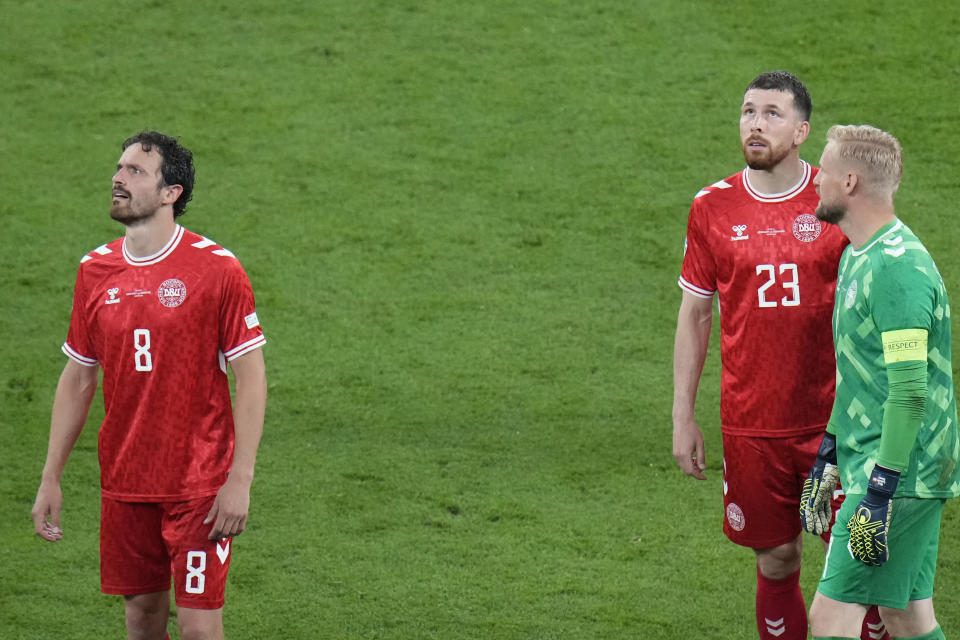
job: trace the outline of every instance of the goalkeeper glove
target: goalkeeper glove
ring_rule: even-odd
[[[832,514],[831,497],[839,481],[836,450],[836,436],[825,432],[816,459],[803,485],[800,506],[800,515],[803,529],[809,533],[819,535],[828,530]]]
[[[875,465],[870,478],[866,495],[857,506],[853,515],[848,522],[850,537],[848,549],[852,557],[869,566],[880,566],[889,559],[889,551],[887,545],[887,538],[890,526],[893,498],[900,476],[900,472]]]

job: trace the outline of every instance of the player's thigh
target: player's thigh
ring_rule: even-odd
[[[811,605],[809,618],[811,631],[814,637],[836,637],[859,638],[861,633],[862,621],[867,611],[867,607],[858,603],[841,602],[828,597],[817,591]]]
[[[788,544],[800,534],[799,501],[803,483],[798,485],[792,439],[744,437],[724,434],[723,438],[724,456],[723,486],[725,515],[724,532],[730,540],[738,544],[756,549],[766,549]]]
[[[907,609],[911,601],[932,598],[938,549],[940,522],[944,501],[936,499],[897,498],[893,501],[888,538],[889,559],[880,567],[869,567],[852,557],[848,547],[850,536],[847,524],[863,496],[852,494],[847,496],[832,530],[832,537],[818,591],[837,601],[866,603],[899,610]]]
[[[170,558],[173,580],[175,599],[178,606],[205,610],[219,609],[223,606],[226,582],[232,551],[232,539],[212,540],[207,539],[212,526],[203,522],[213,503],[215,496],[200,499],[164,505],[166,509],[163,528],[164,538],[170,551]]]
[[[101,502],[100,549],[101,563],[101,588],[104,593],[119,595],[135,595],[169,591],[171,574],[168,554],[162,535],[162,511],[159,505],[152,503],[133,503],[114,500],[103,496]]]

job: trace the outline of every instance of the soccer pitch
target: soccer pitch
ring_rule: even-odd
[[[234,251],[251,277],[264,330],[270,394],[247,531],[235,543],[224,618],[230,639],[755,639],[753,554],[723,538],[716,335],[702,384],[697,416],[707,436],[708,482],[683,477],[671,455],[672,349],[686,213],[697,190],[742,168],[736,118],[744,86],[759,72],[784,67],[805,80],[814,100],[812,131],[801,156],[816,163],[830,124],[868,123],[890,130],[903,142],[905,171],[896,209],[931,251],[955,301],[960,299],[955,205],[960,164],[954,146],[960,60],[960,16],[952,3],[849,2],[841,4],[651,1],[428,2],[79,2],[18,3],[0,0],[5,29],[0,44],[0,222],[0,332],[4,336],[0,382],[0,539],[0,636],[7,639],[123,637],[122,604],[99,593],[97,428],[103,412],[100,393],[63,477],[63,540],[51,546],[34,535],[29,514],[39,480],[78,260],[123,230],[107,216],[111,178],[124,138],[146,127],[177,135],[196,155],[198,185],[182,224]],[[935,601],[944,632],[960,635],[960,506],[953,500],[945,509]],[[811,598],[822,564],[822,548],[811,536],[805,552],[804,593]]]

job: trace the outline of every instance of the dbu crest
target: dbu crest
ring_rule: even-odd
[[[166,307],[176,307],[184,302],[186,295],[186,286],[180,279],[172,278],[164,281],[160,286],[157,293],[160,303]]]
[[[794,236],[799,240],[803,242],[811,242],[817,239],[822,231],[822,223],[814,214],[801,214],[795,220],[792,228]]]

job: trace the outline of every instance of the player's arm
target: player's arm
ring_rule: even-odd
[[[205,524],[213,523],[209,536],[210,539],[219,539],[239,534],[244,530],[248,516],[250,488],[253,482],[255,461],[263,429],[267,389],[264,358],[261,349],[257,348],[231,361],[230,365],[234,375],[235,388],[234,411],[235,435],[233,464],[226,483],[221,488],[210,511],[205,520]]]
[[[694,412],[696,395],[707,353],[712,323],[712,298],[703,298],[684,291],[678,315],[674,354],[673,452],[676,462],[685,473],[699,479],[706,479],[702,471],[706,468],[703,435],[695,421]]]
[[[906,468],[924,417],[927,393],[927,332],[924,328],[882,332],[882,338],[888,381],[888,398],[885,404],[878,458],[870,477],[866,496],[861,501],[848,524],[851,534],[850,549],[853,556],[865,564],[875,566],[882,564],[888,559],[887,536],[891,523],[892,500],[901,474]]]
[[[60,516],[62,501],[60,480],[68,458],[84,426],[97,385],[99,367],[83,365],[69,358],[58,383],[53,405],[47,455],[32,513],[36,534],[49,541],[55,541],[61,539]]]

